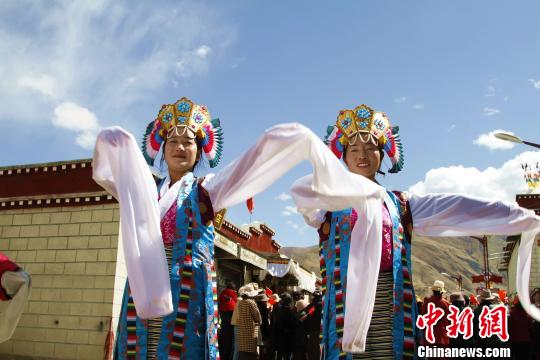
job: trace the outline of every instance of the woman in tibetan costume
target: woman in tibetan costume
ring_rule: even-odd
[[[380,359],[411,359],[416,357],[415,345],[417,312],[411,272],[411,233],[422,236],[455,236],[523,233],[520,255],[522,260],[517,282],[522,293],[529,293],[527,288],[532,240],[539,229],[540,219],[532,212],[512,204],[495,201],[489,202],[470,197],[450,194],[434,194],[419,196],[383,190],[378,201],[369,200],[364,204],[357,204],[352,208],[342,204],[340,211],[331,211],[338,206],[336,199],[328,204],[310,189],[311,177],[306,177],[293,185],[292,196],[308,224],[318,229],[320,238],[320,258],[324,297],[322,328],[323,359],[375,358]],[[343,159],[348,170],[375,184],[375,178],[385,153],[393,163],[389,173],[396,173],[403,168],[403,151],[397,127],[392,127],[385,114],[362,105],[352,110],[340,111],[335,125],[328,128],[326,143],[337,157]],[[531,315],[536,310],[526,305]]]
[[[216,174],[197,179],[191,171],[203,153],[213,168],[218,164],[222,149],[222,133],[219,120],[212,120],[206,107],[195,104],[185,97],[176,102],[162,107],[155,121],[149,124],[144,140],[143,149],[144,158],[137,149],[133,136],[119,127],[105,129],[98,135],[93,164],[95,180],[118,199],[120,206],[120,236],[126,260],[128,279],[120,315],[115,351],[115,357],[119,359],[218,359],[216,320],[216,291],[214,273],[214,216],[221,210],[249,199],[266,188],[291,168],[303,160],[310,160],[315,174],[309,189],[323,198],[329,194],[328,204],[336,199],[340,207],[344,202],[349,207],[379,197],[379,187],[346,170],[316,135],[299,124],[278,125],[266,131],[248,151]],[[148,164],[152,166],[161,149],[168,167],[168,176],[156,185],[152,180]],[[336,191],[338,182],[333,182],[329,175],[338,176],[340,188]]]

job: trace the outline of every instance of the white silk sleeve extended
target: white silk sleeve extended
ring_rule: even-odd
[[[266,131],[248,151],[225,167],[213,177],[208,177],[202,184],[209,194],[215,212],[242,202],[263,191],[284,174],[302,161],[307,160],[311,163],[314,169],[313,176],[309,176],[302,179],[302,183],[294,188],[297,205],[328,210],[338,210],[352,206],[360,198],[364,199],[371,196],[382,198],[383,188],[358,175],[350,174],[321,140],[310,130],[301,124],[289,123],[274,126]],[[349,198],[350,190],[359,186],[361,190],[356,192],[363,195],[358,198]],[[301,199],[304,195],[308,198]],[[310,191],[307,195],[304,191]]]
[[[119,127],[111,127],[101,131],[97,138],[93,160],[93,179],[118,200],[120,207],[120,228],[119,239],[123,246],[130,288],[138,316],[144,319],[167,315],[172,312],[172,301],[168,269],[160,227],[160,219],[158,203],[157,188],[150,171],[135,140],[132,135]]]
[[[511,203],[499,201],[488,201],[473,197],[453,194],[430,194],[422,196],[412,194],[409,198],[413,222],[413,232],[421,236],[461,236],[484,235],[511,235],[522,234],[518,255],[517,268],[517,288],[520,300],[528,313],[540,322],[540,310],[530,303],[529,294],[529,283],[532,247],[534,243],[535,236],[540,232],[540,217],[536,216],[533,211],[525,209]]]
[[[203,185],[209,193],[215,211],[234,205],[251,197],[264,190],[290,169],[305,159],[313,165],[313,173],[296,181],[290,191],[300,213],[311,220],[310,224],[314,226],[320,223],[322,210],[335,211],[353,207],[366,216],[365,221],[354,227],[351,239],[350,257],[347,275],[348,285],[353,290],[348,292],[345,316],[343,350],[351,352],[362,352],[365,348],[365,342],[371,318],[375,296],[382,241],[382,203],[385,192],[383,188],[362,176],[350,173],[322,141],[313,132],[299,124],[294,123],[274,126],[265,132],[252,148],[213,177],[208,179]]]

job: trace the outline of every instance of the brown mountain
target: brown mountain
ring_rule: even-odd
[[[468,237],[459,238],[451,237],[434,238],[417,237],[413,238],[413,251],[412,255],[413,265],[413,280],[415,289],[418,295],[423,296],[430,294],[429,288],[436,279],[444,281],[448,290],[453,291],[457,290],[457,282],[441,273],[456,275],[461,274],[465,291],[470,294],[479,284],[472,284],[471,278],[472,274],[479,274],[483,272],[483,250],[479,241]],[[296,260],[304,267],[320,276],[318,246],[308,247],[283,247],[280,252]],[[489,253],[500,252],[503,244],[504,238],[490,238],[488,246]],[[496,260],[491,260],[490,265],[490,270],[496,272]]]

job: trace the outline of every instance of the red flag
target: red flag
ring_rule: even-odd
[[[253,213],[254,207],[254,200],[253,198],[249,198],[248,200],[247,198],[246,204],[247,208],[251,215]]]

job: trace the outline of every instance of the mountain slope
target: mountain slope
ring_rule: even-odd
[[[479,274],[483,272],[483,250],[479,241],[468,237],[460,238],[448,237],[438,238],[414,237],[412,246],[413,278],[414,286],[417,294],[423,297],[430,294],[429,288],[435,280],[441,280],[445,282],[448,291],[457,291],[457,284],[455,280],[440,273],[447,273],[454,276],[460,274],[463,278],[463,287],[467,293],[472,292],[479,284],[472,284],[471,278],[472,274]],[[304,267],[320,276],[318,246],[308,247],[283,247],[280,252],[296,260]],[[503,244],[504,238],[491,238],[488,245],[489,253],[499,252]],[[496,261],[490,261],[490,268],[492,272],[496,272]]]

